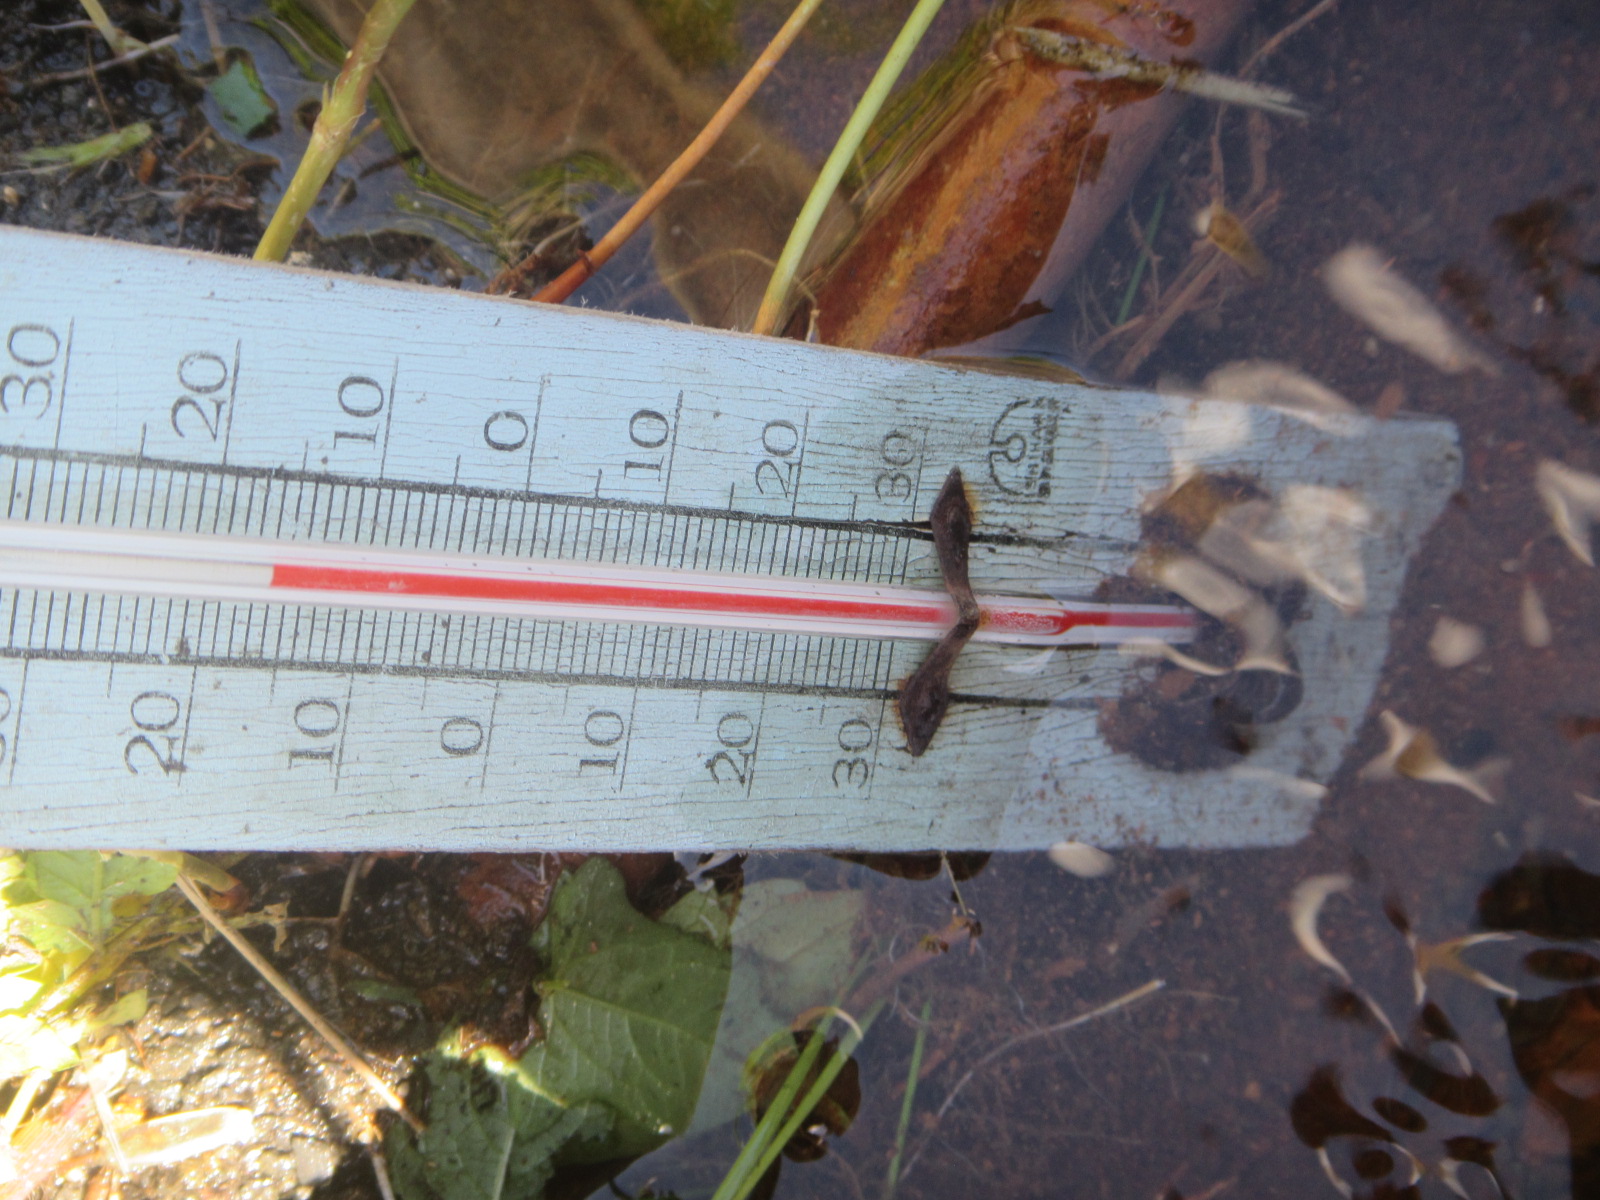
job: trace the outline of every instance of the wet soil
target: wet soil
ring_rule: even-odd
[[[1589,944],[1600,932],[1600,812],[1579,797],[1600,795],[1600,587],[1552,533],[1531,482],[1542,457],[1600,472],[1592,383],[1600,349],[1600,224],[1600,14],[1588,0],[1344,0],[1275,53],[1264,73],[1310,104],[1309,123],[1271,125],[1265,182],[1282,200],[1259,241],[1274,270],[1265,284],[1226,274],[1129,381],[1194,380],[1230,360],[1267,357],[1297,366],[1366,407],[1431,412],[1459,423],[1467,466],[1462,487],[1412,567],[1378,695],[1311,836],[1290,849],[1205,853],[1148,849],[1121,853],[1108,879],[1074,879],[1039,856],[999,856],[959,891],[984,926],[980,939],[909,978],[861,1054],[863,1103],[855,1125],[820,1162],[786,1168],[781,1196],[882,1196],[917,1018],[927,1002],[931,1025],[897,1193],[903,1196],[1335,1196],[1316,1153],[1372,1194],[1443,1195],[1448,1160],[1492,1160],[1510,1196],[1600,1195],[1594,1091],[1600,1030],[1593,985],[1555,977],[1538,951]],[[149,176],[135,156],[83,172],[5,176],[0,220],[137,240],[247,253],[262,224],[261,189],[279,169],[206,132],[197,86],[165,59],[39,87],[38,74],[81,69],[93,39],[33,28],[77,17],[75,5],[41,1],[0,11],[0,153],[80,139],[139,118],[157,126]],[[192,1176],[172,1169],[135,1178],[123,1195],[372,1195],[363,1101],[307,1039],[280,1006],[214,949],[172,968],[140,1035],[154,1052],[146,1087],[161,1107],[243,1101],[272,1116],[261,1146],[222,1153]],[[1335,250],[1370,241],[1494,350],[1500,374],[1448,376],[1371,337],[1328,298],[1316,271]],[[1165,188],[1169,217],[1153,243],[1167,279],[1193,252],[1188,217],[1212,197],[1211,113],[1195,105],[1129,206],[1142,224]],[[306,923],[275,953],[382,1054],[425,1042],[436,1026],[425,1010],[356,1001],[322,924]],[[952,904],[948,880],[899,881],[831,860],[789,855],[761,861],[760,872],[866,889],[881,942],[944,925]],[[1443,785],[1358,777],[1385,743],[1375,713],[1386,708],[1433,734],[1447,759],[1463,767],[1508,759],[1495,806]],[[1141,250],[1115,227],[1036,343],[1083,350],[1106,330]],[[1514,940],[1466,950],[1472,964],[1526,998],[1519,1006],[1446,969],[1428,976],[1431,1011],[1416,1004],[1404,926],[1429,944],[1488,928],[1515,931]],[[619,1184],[696,1194],[718,1180],[741,1135],[731,1128],[638,1163]],[[1329,871],[1349,874],[1351,889],[1329,901],[1322,930],[1353,981],[1345,986],[1295,945],[1286,906],[1299,881]],[[263,856],[251,868],[259,889],[325,918],[343,867]],[[401,953],[417,926],[366,916],[362,971],[425,991],[437,963]],[[419,905],[448,926],[452,890],[409,862],[374,872],[391,912]],[[425,275],[414,240],[306,245],[364,270]],[[1486,653],[1453,671],[1435,666],[1426,644],[1444,615],[1482,627]],[[1158,995],[1067,1033],[1038,1033],[1154,978],[1166,982]],[[136,35],[159,38],[181,20],[176,4],[109,5]],[[1244,121],[1224,125],[1225,199],[1250,185]],[[1258,44],[1311,5],[1263,2],[1240,45]],[[820,76],[816,111],[836,116],[856,74],[839,66]],[[1548,647],[1526,643],[1521,612],[1531,585],[1554,631]],[[1392,1053],[1372,1008],[1391,1018],[1418,1060]],[[1109,376],[1121,348],[1115,343],[1079,365]],[[820,120],[793,122],[796,144],[821,147]],[[803,86],[800,75],[780,75],[766,114]],[[1484,1171],[1461,1169],[1470,1196],[1493,1195]],[[513,954],[499,954],[494,977],[516,972]]]

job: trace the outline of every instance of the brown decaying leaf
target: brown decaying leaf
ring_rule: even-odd
[[[1198,212],[1195,219],[1196,233],[1217,247],[1251,277],[1258,280],[1264,279],[1270,272],[1270,263],[1251,237],[1242,221],[1219,202],[1214,202]]]
[[[959,468],[953,468],[936,499],[930,517],[935,547],[945,585],[957,607],[957,621],[903,686],[897,705],[911,755],[919,756],[926,751],[947,710],[949,701],[949,677],[958,656],[977,629],[982,616],[969,581],[968,550],[972,531],[973,515]]]

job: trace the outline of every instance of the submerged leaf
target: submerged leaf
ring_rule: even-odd
[[[1307,114],[1294,103],[1294,95],[1281,89],[1209,72],[1189,61],[1160,62],[1098,40],[1076,37],[1048,28],[1021,26],[1009,30],[1033,53],[1042,59],[1085,72],[1100,79],[1112,78],[1190,93],[1211,100],[1256,108],[1282,115],[1303,117]]]
[[[813,891],[797,879],[772,879],[746,884],[733,929],[733,971],[702,1098],[693,1118],[696,1133],[734,1120],[743,1111],[739,1082],[748,1058],[766,1039],[808,1009],[839,1002],[855,958],[855,932],[863,907],[863,895],[855,891]]]
[[[401,1200],[506,1200],[540,1196],[554,1169],[554,1159],[566,1147],[603,1138],[611,1130],[611,1115],[599,1104],[567,1108],[525,1088],[515,1077],[514,1065],[502,1058],[486,1054],[471,1062],[440,1052],[423,1061],[430,1087],[429,1126],[415,1139],[398,1124],[385,1143],[393,1186]]]
[[[262,131],[276,116],[276,107],[268,95],[252,60],[246,55],[234,59],[220,76],[210,82],[207,88],[218,107],[218,112],[224,124],[240,138],[247,139]]]
[[[640,1154],[686,1128],[694,1112],[728,985],[730,956],[707,939],[646,919],[629,905],[620,873],[605,859],[592,858],[559,885],[547,918],[536,935],[536,944],[549,968],[539,987],[545,1039],[522,1057],[516,1074],[530,1089],[568,1106],[597,1102],[615,1114],[615,1126],[603,1144],[581,1154],[585,1161]]]

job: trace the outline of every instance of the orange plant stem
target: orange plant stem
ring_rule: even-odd
[[[822,0],[800,0],[782,27],[699,134],[594,247],[532,297],[536,301],[559,303],[567,299],[588,279],[645,223],[662,201],[698,165],[780,61],[819,6]]]

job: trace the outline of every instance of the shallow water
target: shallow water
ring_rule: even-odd
[[[1600,926],[1600,788],[1600,596],[1595,573],[1557,539],[1533,488],[1541,459],[1599,472],[1600,323],[1600,13],[1586,0],[1344,0],[1279,48],[1261,73],[1308,104],[1312,120],[1266,124],[1252,164],[1246,120],[1234,113],[1222,124],[1220,180],[1209,147],[1217,112],[1194,102],[1084,269],[1046,315],[1012,330],[1013,345],[1065,358],[1089,375],[1142,386],[1199,380],[1229,361],[1266,358],[1297,367],[1369,410],[1435,413],[1459,424],[1466,466],[1462,485],[1412,565],[1377,694],[1309,836],[1292,848],[1207,852],[1147,848],[1118,852],[1110,876],[1078,879],[1038,855],[999,855],[959,890],[983,934],[906,978],[861,1052],[863,1103],[855,1125],[820,1162],[785,1167],[781,1196],[883,1196],[918,1015],[927,1004],[929,1024],[898,1190],[900,1196],[1335,1196],[1316,1153],[1365,1194],[1402,1194],[1443,1195],[1450,1161],[1492,1161],[1510,1196],[1600,1195],[1600,989],[1552,948],[1593,953]],[[1252,190],[1279,198],[1257,240],[1272,269],[1263,283],[1226,271],[1148,356],[1119,377],[1135,334],[1106,338],[1142,251],[1128,228],[1165,206],[1130,314],[1145,312],[1152,277],[1165,288],[1193,253],[1192,215],[1217,195],[1236,205]],[[1333,253],[1354,241],[1373,244],[1491,354],[1498,373],[1446,374],[1371,335],[1331,300],[1317,272]],[[825,148],[887,33],[843,24],[804,44],[757,103],[755,115],[813,161]],[[948,922],[950,881],[903,882],[829,859],[795,855],[752,860],[746,879],[796,877],[866,891],[865,932],[885,954]],[[1449,763],[1491,771],[1492,805],[1455,786],[1359,773],[1384,750],[1381,710],[1429,732]],[[375,137],[362,151],[353,202],[327,218],[326,235],[385,228],[438,233],[439,221],[390,216],[395,195],[416,194]],[[654,1154],[621,1176],[622,1188],[708,1192],[736,1152],[742,1129],[732,1126]],[[482,276],[496,266],[491,218],[445,239],[461,262],[442,267],[358,246],[354,255],[391,273]],[[1323,908],[1321,933],[1349,980],[1312,961],[1290,931],[1290,898],[1304,879],[1336,872],[1350,880]],[[644,247],[584,294],[587,303],[671,315]],[[1520,998],[1515,1004],[1436,953],[1420,1008],[1403,926],[1426,945],[1494,929],[1512,936],[1461,950],[1463,961]],[[312,93],[263,34],[239,32],[284,112]],[[0,218],[55,225],[84,184],[28,185]],[[1484,650],[1457,668],[1440,667],[1428,646],[1444,616],[1482,630]],[[1236,45],[1257,46],[1310,5],[1262,2]],[[1069,1032],[1041,1032],[1155,979],[1163,991]],[[747,54],[777,22],[776,6],[751,5],[735,31]],[[979,6],[952,3],[935,34],[948,42]],[[1458,1180],[1473,1198],[1495,1194],[1485,1169],[1464,1166]],[[1529,644],[1530,594],[1548,619],[1548,645]],[[1381,1010],[1416,1057],[1392,1054],[1374,1010]],[[245,145],[287,156],[293,130]],[[179,240],[164,208],[147,225],[160,240]],[[721,66],[697,76],[713,92],[732,78]],[[196,53],[205,31],[187,15],[184,44]],[[149,97],[112,90],[125,117]],[[237,23],[249,7],[235,0],[216,11]]]

